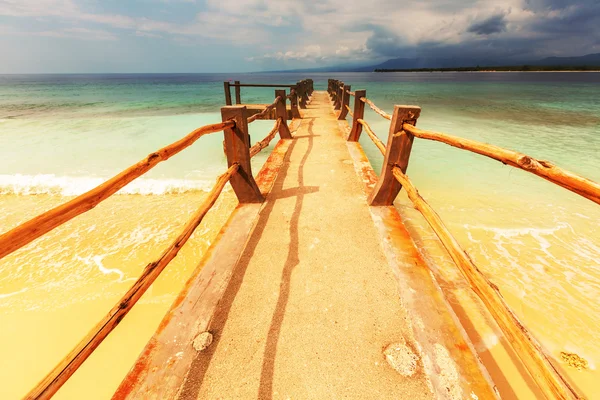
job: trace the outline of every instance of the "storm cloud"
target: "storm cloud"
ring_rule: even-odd
[[[503,12],[502,14],[494,15],[487,18],[481,21],[475,22],[468,27],[467,31],[473,33],[480,35],[488,35],[501,32],[506,31],[507,25],[505,18],[505,14]]]

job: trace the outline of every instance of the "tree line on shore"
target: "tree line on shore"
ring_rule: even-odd
[[[558,71],[600,71],[600,66],[545,66],[523,65],[519,66],[490,66],[482,67],[478,66],[474,67],[433,68],[422,68],[400,69],[375,69],[374,72],[518,72],[516,71],[531,72]]]

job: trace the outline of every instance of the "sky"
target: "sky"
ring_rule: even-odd
[[[0,0],[0,73],[201,72],[239,72],[307,68],[337,65],[371,65],[391,58],[436,57],[440,58],[453,57],[528,59],[550,56],[575,56],[600,52],[600,0],[567,1],[563,0],[441,0],[421,1],[389,0],[30,0]]]

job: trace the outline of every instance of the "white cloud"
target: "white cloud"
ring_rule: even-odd
[[[252,49],[257,55],[246,59],[260,64],[277,63],[331,64],[341,61],[382,59],[392,57],[411,57],[415,54],[404,54],[405,50],[431,46],[456,46],[470,42],[482,44],[489,39],[484,35],[477,35],[468,29],[473,23],[493,15],[503,14],[505,27],[497,32],[494,39],[509,40],[543,38],[545,34],[532,28],[540,18],[558,18],[566,12],[575,13],[576,6],[566,9],[542,7],[530,8],[529,3],[533,0],[505,0],[493,2],[486,0],[436,0],[428,2],[400,2],[396,0],[322,0],[318,2],[291,0],[152,0],[155,7],[176,7],[196,8],[196,13],[176,16],[171,15],[163,20],[154,14],[153,18],[144,17],[144,9],[132,9],[140,14],[133,16],[89,11],[77,0],[0,0],[0,15],[19,18],[44,17],[57,24],[60,28],[37,33],[50,36],[65,37],[77,34],[69,29],[89,29],[87,33],[81,32],[81,37],[99,40],[111,40],[123,34],[154,38],[160,37],[180,43],[192,45],[199,42],[216,41],[231,46],[239,46]],[[552,0],[536,0],[542,3]]]

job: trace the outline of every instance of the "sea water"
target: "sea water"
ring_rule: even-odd
[[[407,174],[489,279],[499,286],[506,300],[556,361],[561,351],[576,353],[588,361],[590,369],[581,372],[565,366],[566,373],[582,388],[591,387],[600,359],[600,308],[596,299],[600,293],[600,206],[540,178],[489,159],[438,143],[416,139]],[[227,165],[222,148],[222,133],[202,137],[196,144],[149,172],[91,211],[76,218],[0,261],[0,398],[19,398],[41,379],[109,310],[143,270],[175,237]],[[0,231],[5,231],[96,186],[153,151],[176,140],[199,126],[220,121],[220,107],[224,104],[223,81],[233,79],[245,82],[294,83],[305,74],[85,75],[0,76]],[[352,85],[352,89],[367,89],[367,97],[391,114],[394,104],[413,104],[423,107],[417,126],[498,145],[548,161],[600,182],[600,73],[346,73],[342,74],[310,74],[317,90],[324,89],[328,78],[338,78]],[[112,394],[157,326],[159,322],[236,204],[235,195],[227,189],[196,233],[121,324],[58,393],[57,398],[105,399]],[[423,255],[446,274],[456,269],[425,222],[403,193],[396,203]],[[243,103],[271,103],[273,89],[242,88]],[[367,109],[365,118],[384,141],[388,134],[389,122]],[[365,134],[360,140],[377,172],[383,159]],[[251,124],[252,142],[260,140],[273,124],[267,120]],[[270,147],[252,161],[257,173]],[[497,341],[490,337],[475,346],[493,347]]]

